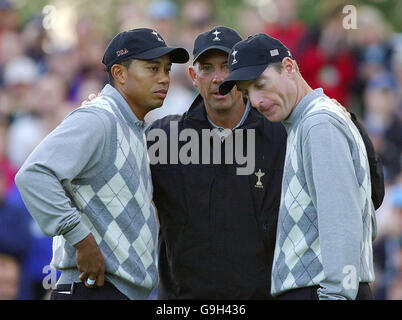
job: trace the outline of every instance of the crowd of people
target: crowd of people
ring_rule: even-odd
[[[52,239],[44,236],[28,212],[14,183],[14,176],[32,150],[72,111],[79,106],[90,94],[99,92],[108,80],[101,61],[104,50],[113,35],[99,32],[96,19],[83,15],[78,18],[75,28],[75,43],[70,47],[57,47],[48,29],[44,28],[43,16],[37,16],[22,25],[19,20],[19,11],[10,0],[0,0],[0,299],[45,299],[49,288],[49,266],[52,256]],[[255,8],[246,6],[241,11],[236,28],[244,38],[260,32],[278,38],[289,48],[299,65],[301,73],[312,88],[323,88],[325,94],[336,99],[363,122],[377,152],[382,160],[386,187],[384,202],[377,212],[378,234],[374,244],[374,257],[376,277],[373,289],[375,299],[402,299],[402,37],[388,25],[383,13],[374,7],[362,6],[357,8],[357,29],[345,29],[342,6],[327,8],[322,14],[319,25],[313,26],[298,17],[297,0],[275,0],[277,16],[274,22],[265,22]],[[170,46],[182,46],[191,52],[196,35],[222,24],[214,19],[214,2],[205,0],[190,0],[179,6],[172,0],[157,0],[145,6],[133,3],[122,6],[117,17],[120,31],[138,27],[149,27],[158,31]],[[196,95],[187,71],[188,65],[173,65],[169,92],[163,106],[147,114],[146,121],[151,122],[169,114],[181,114],[188,109]]]

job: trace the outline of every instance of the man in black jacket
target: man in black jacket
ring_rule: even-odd
[[[153,123],[148,133],[148,142],[154,191],[154,202],[157,208],[160,223],[159,240],[159,278],[158,299],[270,299],[270,282],[281,190],[281,185],[286,143],[286,132],[282,124],[270,122],[255,110],[236,88],[224,96],[219,95],[218,87],[229,72],[227,65],[230,48],[242,38],[233,30],[225,27],[217,27],[198,36],[194,45],[194,62],[189,71],[193,84],[200,92],[188,111],[181,116],[168,116]],[[365,135],[365,142],[368,153],[371,158],[373,199],[376,208],[381,204],[384,190],[382,172],[369,139]],[[252,164],[240,161],[239,150],[250,152],[246,157]],[[214,129],[220,140],[219,149],[212,133],[206,140],[204,135]],[[183,150],[190,150],[192,161],[182,162]],[[239,174],[239,170],[246,165],[248,174]],[[212,161],[217,152],[221,155],[219,161]],[[159,136],[160,132],[167,134],[164,139]],[[166,142],[167,148],[158,148]],[[354,117],[355,124],[362,129]]]

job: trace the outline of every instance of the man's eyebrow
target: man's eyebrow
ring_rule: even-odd
[[[145,60],[145,64],[161,64],[162,62],[158,59],[155,59],[151,60]]]
[[[163,64],[162,60],[160,59],[153,59],[151,60],[145,60],[145,65],[155,65],[155,64],[159,65]],[[171,61],[167,63],[168,66],[172,66],[172,62]]]

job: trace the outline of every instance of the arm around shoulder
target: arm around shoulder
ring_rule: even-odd
[[[384,176],[382,163],[380,158],[376,153],[372,142],[369,136],[364,127],[358,120],[356,116],[351,112],[351,119],[357,128],[362,138],[365,145],[369,163],[372,193],[372,199],[374,206],[376,210],[380,207],[383,201],[385,193]]]

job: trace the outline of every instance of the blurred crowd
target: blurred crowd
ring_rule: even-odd
[[[105,46],[117,32],[138,27],[148,27],[156,29],[170,46],[180,45],[192,52],[193,41],[198,34],[221,24],[214,15],[214,1],[202,0],[183,1],[181,6],[170,0],[128,2],[120,7],[115,17],[118,28],[115,33],[99,32],[99,23],[89,12],[79,13],[73,27],[73,40],[69,46],[60,46],[45,25],[42,11],[23,24],[19,18],[19,10],[11,0],[0,0],[0,299],[45,299],[48,293],[49,267],[52,255],[51,238],[44,236],[28,213],[14,184],[14,175],[35,146],[90,94],[99,92],[107,82],[107,75],[101,62]],[[272,0],[268,9],[275,13],[269,21],[247,0],[235,20],[235,27],[243,37],[263,32],[279,39],[289,48],[298,62],[302,75],[313,88],[321,87],[328,96],[336,99],[356,115],[364,124],[383,163],[387,193],[383,204],[377,212],[378,234],[374,248],[376,279],[373,288],[376,299],[402,299],[402,176],[401,171],[402,155],[402,35],[394,31],[381,11],[371,6],[357,6],[357,29],[345,29],[345,15],[340,5],[334,6],[331,0],[323,7],[318,24],[312,25],[298,17],[298,0]],[[147,114],[146,121],[151,121],[169,114],[185,112],[196,95],[187,72],[187,66],[174,66],[171,75],[171,84],[164,106]]]

